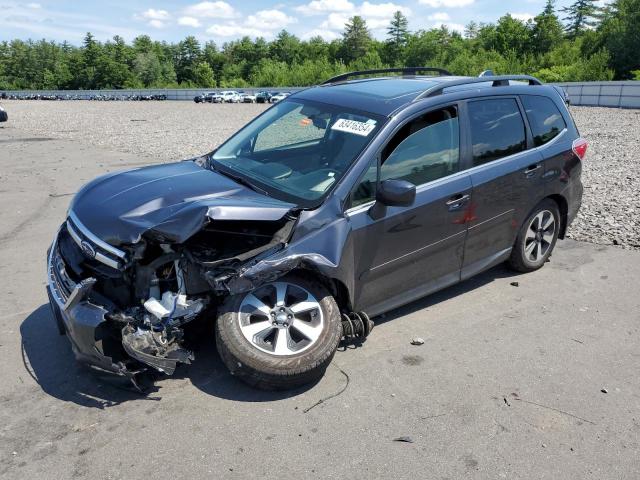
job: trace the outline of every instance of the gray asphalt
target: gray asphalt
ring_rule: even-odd
[[[324,379],[309,388],[286,393],[264,393],[247,388],[228,374],[215,353],[212,334],[197,344],[196,363],[157,383],[157,390],[144,398],[75,364],[67,339],[58,335],[45,300],[45,252],[73,194],[82,183],[102,172],[154,162],[153,158],[110,151],[71,140],[48,139],[14,128],[0,128],[0,282],[0,359],[0,479],[24,479],[327,478],[635,479],[640,477],[640,341],[640,252],[567,240],[559,243],[551,261],[540,272],[515,276],[502,267],[378,318],[372,336],[360,347],[338,352]],[[415,335],[426,339],[423,346],[409,345]],[[413,443],[393,441],[408,436]]]

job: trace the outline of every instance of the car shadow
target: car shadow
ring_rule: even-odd
[[[61,400],[75,403],[82,406],[102,409],[141,397],[125,379],[116,378],[117,383],[112,383],[76,362],[69,342],[65,336],[59,334],[52,313],[48,304],[44,304],[31,313],[20,325],[23,364],[28,373],[46,393]]]
[[[230,374],[217,354],[211,322],[199,322],[186,331],[187,347],[194,351],[196,360],[190,365],[180,365],[173,377],[164,377],[143,394],[135,390],[127,379],[107,374],[100,374],[76,362],[68,339],[58,333],[49,305],[44,304],[31,313],[21,324],[22,350],[24,367],[45,393],[61,400],[75,403],[82,406],[103,409],[132,400],[160,400],[159,389],[173,379],[187,379],[197,388],[206,394],[229,400],[245,402],[268,402],[294,397],[312,388],[314,384],[287,391],[277,392],[262,391],[249,387]],[[376,324],[385,323],[463,294],[501,278],[507,278],[520,275],[510,271],[503,266],[498,266],[468,280],[389,312],[374,319]],[[350,349],[343,346],[342,350]]]
[[[197,388],[207,394],[230,400],[246,402],[268,402],[296,396],[311,388],[314,384],[287,391],[275,392],[257,390],[246,385],[229,373],[217,354],[213,332],[210,323],[201,322],[186,332],[187,347],[194,352],[196,359],[192,365],[180,365],[172,377],[156,375],[145,394],[136,390],[128,379],[107,373],[102,374],[80,364],[75,359],[68,338],[59,334],[49,305],[44,304],[31,313],[21,324],[22,353],[24,368],[45,392],[53,397],[86,407],[103,409],[132,400],[161,400],[161,387],[174,379],[187,379]]]

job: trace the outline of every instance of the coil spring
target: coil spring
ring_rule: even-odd
[[[347,340],[352,340],[358,338],[363,339],[367,337],[373,328],[374,325],[365,312],[351,312],[342,314],[342,319],[343,337]]]

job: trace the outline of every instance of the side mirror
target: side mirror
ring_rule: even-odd
[[[376,200],[386,206],[409,206],[414,202],[416,194],[416,189],[415,185],[405,180],[393,179],[381,181],[376,194]]]

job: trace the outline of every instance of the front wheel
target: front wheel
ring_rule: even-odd
[[[517,237],[507,264],[513,269],[520,272],[530,272],[541,268],[550,256],[557,241],[560,229],[560,216],[558,205],[552,199],[545,199],[537,205],[522,225]]]
[[[251,292],[228,297],[221,308],[216,325],[217,349],[223,361],[232,374],[254,387],[269,390],[282,390],[297,387],[320,379],[332,359],[342,336],[342,328],[339,309],[334,299],[324,286],[303,276],[290,274],[274,282],[266,284]]]

